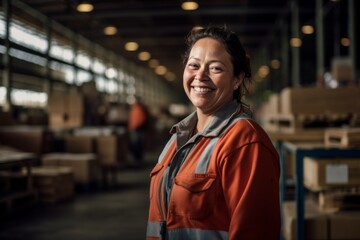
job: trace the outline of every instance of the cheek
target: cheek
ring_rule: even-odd
[[[191,75],[185,71],[184,70],[183,77],[183,85],[185,89],[188,87],[189,87],[191,80]]]

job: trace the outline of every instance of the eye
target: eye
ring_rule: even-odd
[[[187,64],[187,66],[191,69],[198,69],[199,68],[198,64],[190,62],[190,63]]]
[[[220,66],[214,65],[213,66],[209,66],[211,67],[209,68],[211,72],[216,73],[222,72],[223,70]]]

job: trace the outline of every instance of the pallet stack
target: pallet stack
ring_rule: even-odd
[[[322,129],[332,127],[351,126],[353,127],[359,124],[360,110],[360,101],[353,101],[360,96],[360,87],[348,87],[332,89],[326,88],[310,87],[312,88],[285,88],[278,94],[273,94],[265,104],[261,120],[265,129],[269,131],[277,131],[295,133],[299,131],[314,130]]]

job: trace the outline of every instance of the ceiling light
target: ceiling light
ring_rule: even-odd
[[[168,71],[170,72],[168,72],[165,74],[165,78],[169,81],[174,81],[176,79],[176,75],[172,72]]]
[[[299,38],[291,38],[290,41],[290,45],[293,47],[300,47],[302,44],[302,40]]]
[[[263,65],[259,68],[258,72],[259,76],[263,78],[264,78],[269,74],[270,70],[268,66],[264,65]]]
[[[159,64],[159,61],[156,59],[151,59],[149,62],[149,66],[152,68],[156,68]]]
[[[303,26],[302,27],[302,32],[305,34],[313,34],[314,33],[314,29],[313,26],[309,25],[305,25]]]
[[[192,29],[192,31],[198,31],[204,29],[204,27],[200,26],[194,26]]]
[[[115,35],[117,32],[117,28],[114,26],[108,26],[104,28],[104,34],[107,35]]]
[[[76,8],[78,12],[91,12],[94,8],[94,7],[91,3],[86,1],[84,1],[80,2],[77,6],[77,8]]]
[[[350,39],[348,38],[341,38],[341,40],[340,41],[342,46],[349,47],[350,45]]]
[[[155,73],[158,75],[165,75],[167,71],[167,68],[164,66],[160,65],[155,68]]]
[[[136,51],[138,49],[139,45],[135,42],[127,42],[125,45],[125,49],[128,51]]]
[[[277,59],[273,59],[273,61],[272,59],[270,63],[271,67],[271,68],[275,69],[279,69],[280,67],[280,61]]]
[[[184,2],[183,2],[181,6],[183,10],[190,11],[198,9],[199,6],[197,2],[193,1],[186,1]]]
[[[138,54],[138,59],[142,61],[146,61],[150,59],[151,57],[150,53],[145,51],[141,52]]]

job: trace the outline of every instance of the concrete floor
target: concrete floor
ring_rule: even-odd
[[[152,157],[147,157],[145,167],[139,168],[130,168],[121,169],[117,175],[117,186],[106,189],[102,188],[90,191],[76,192],[75,198],[71,200],[53,205],[36,205],[21,211],[16,212],[0,220],[0,240],[18,240],[22,239],[31,240],[108,240],[138,240],[145,239],[148,205],[149,173],[156,161],[156,155]]]

